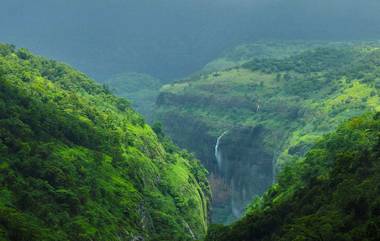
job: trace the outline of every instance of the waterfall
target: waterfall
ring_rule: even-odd
[[[215,155],[217,162],[219,170],[221,170],[222,164],[222,157],[221,153],[219,149],[220,142],[224,135],[227,134],[228,131],[226,131],[222,133],[217,139],[217,141],[215,147]]]

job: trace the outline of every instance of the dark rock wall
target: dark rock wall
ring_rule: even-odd
[[[229,184],[231,193],[230,203],[232,213],[235,218],[240,217],[247,204],[249,204],[254,196],[261,194],[272,184],[273,179],[272,166],[273,154],[265,151],[265,147],[263,141],[266,131],[263,127],[257,126],[259,127],[246,127],[234,128],[228,132],[228,133],[221,142],[220,147],[222,162],[221,169],[219,172],[223,179]]]
[[[209,133],[213,127],[199,121],[173,112],[171,113],[166,112],[160,119],[163,123],[169,136],[173,139],[176,144],[192,152],[202,161],[204,166],[209,170],[210,178],[210,182],[213,190],[213,221],[220,223],[228,223],[240,217],[246,206],[257,195],[261,194],[272,184],[273,178],[273,169],[272,165],[273,157],[273,151],[267,151],[263,141],[265,136],[269,131],[262,126],[252,127],[232,127],[220,141],[219,149],[222,160],[222,164],[219,168],[215,155],[215,145],[218,137]]]

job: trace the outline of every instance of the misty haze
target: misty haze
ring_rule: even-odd
[[[380,240],[380,1],[375,0],[108,0],[1,0],[0,5],[0,241],[65,241],[125,240],[132,241],[317,241]]]

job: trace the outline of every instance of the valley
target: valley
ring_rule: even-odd
[[[0,5],[0,241],[380,241],[380,0],[214,0],[210,1],[200,0],[64,0],[1,0]]]
[[[115,97],[107,89],[91,80],[84,74],[64,64],[34,55],[25,49],[17,49],[13,46],[0,44],[0,232],[0,240],[39,241],[75,240],[79,241],[100,240],[188,240],[203,239],[206,234],[208,227],[211,195],[207,179],[207,172],[193,156],[174,145],[159,129],[151,128],[144,120],[142,116],[133,110],[127,100]]]
[[[269,44],[257,44],[250,47],[238,47],[235,56],[231,53],[221,59],[237,60],[236,66],[230,64],[213,72],[206,72],[163,86],[157,101],[157,115],[168,133],[179,146],[195,153],[210,172],[210,182],[214,192],[213,221],[219,223],[228,223],[240,217],[253,198],[264,193],[274,182],[277,171],[282,169],[283,165],[304,156],[307,152],[323,135],[332,131],[344,121],[367,112],[380,111],[379,44],[375,43],[324,43],[284,44],[279,48]],[[249,49],[245,55],[240,49]],[[260,49],[261,55],[254,57]],[[218,144],[217,154],[215,148]]]
[[[351,240],[359,236],[375,241],[380,236],[377,193],[379,145],[380,79],[380,46],[379,42],[333,43],[277,43],[270,42],[245,45],[229,50],[198,72],[184,79],[167,84],[147,75],[135,73],[120,74],[99,85],[85,75],[64,64],[36,56],[25,49],[18,49],[11,45],[0,45],[0,151],[1,157],[0,240],[182,240],[232,241],[245,240],[296,240],[299,236],[311,241],[320,236],[324,240]],[[132,105],[144,114],[152,126],[148,125],[142,116],[133,110]],[[126,99],[113,96],[111,92],[122,97],[132,98],[132,104]],[[354,197],[349,196],[351,188],[355,193]],[[352,231],[344,234],[344,228]]]

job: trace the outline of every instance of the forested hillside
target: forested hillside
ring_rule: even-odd
[[[112,96],[107,89],[96,84],[83,74],[63,64],[34,56],[25,49],[17,49],[9,45],[0,45],[0,240],[22,240],[26,241],[59,240],[193,240],[201,239],[205,234],[207,228],[210,193],[206,176],[206,170],[188,153],[179,149],[164,136],[159,126],[155,126],[155,132],[146,124],[141,116],[132,110],[128,101]]]
[[[288,42],[270,41],[258,41],[256,42],[239,45],[233,48],[225,50],[219,57],[210,62],[204,67],[200,73],[206,73],[218,71],[227,69],[239,66],[255,59],[283,58],[292,56],[293,55],[301,53],[306,50],[313,48],[326,46],[326,42],[308,41],[292,41]],[[338,45],[342,45],[339,43],[329,43],[333,46]]]
[[[380,241],[380,0],[79,0],[0,0],[0,241]]]
[[[304,156],[307,152],[324,134],[334,130],[340,123],[369,111],[380,111],[380,44],[376,42],[357,43],[292,44],[278,48],[274,45],[264,46],[257,52],[259,45],[247,45],[219,59],[226,59],[230,62],[236,60],[236,64],[231,67],[218,67],[216,72],[206,73],[164,86],[157,101],[157,115],[164,125],[168,133],[177,144],[194,152],[197,156],[211,172],[210,179],[214,191],[213,222],[229,222],[243,213],[245,207],[255,196],[263,193],[274,181],[277,171],[285,164]],[[244,55],[244,49],[248,49],[248,55]]]
[[[215,241],[271,240],[276,241],[302,240],[306,241],[325,240],[345,241],[352,240],[364,240],[373,241],[380,240],[380,113],[373,115],[369,114],[355,118],[340,126],[337,131],[327,135],[312,148],[305,157],[286,165],[280,174],[277,183],[261,198],[256,199],[249,208],[248,212],[243,219],[230,226],[213,226],[206,240]]]
[[[114,76],[104,82],[107,88],[113,93],[118,96],[126,98],[131,101],[133,108],[145,117],[148,121],[152,121],[154,110],[156,100],[159,94],[159,90],[163,84],[159,79],[153,77],[146,74],[136,73],[123,73]]]

